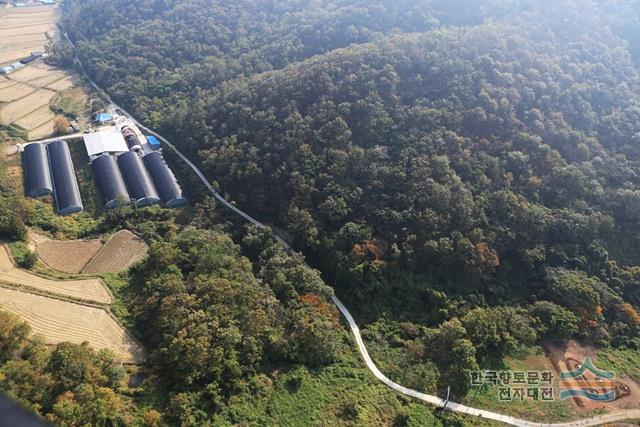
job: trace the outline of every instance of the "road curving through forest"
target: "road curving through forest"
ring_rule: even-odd
[[[356,322],[346,307],[334,294],[332,300],[347,321],[354,337],[359,351],[367,367],[376,378],[392,389],[399,392],[447,410],[471,416],[495,421],[519,427],[581,427],[598,426],[608,423],[632,419],[640,419],[640,409],[630,410],[623,410],[579,420],[559,423],[534,422],[521,419],[508,415],[470,407],[450,401],[446,402],[438,396],[426,394],[397,384],[384,375],[377,367],[371,358],[365,345]],[[190,168],[198,177],[213,196],[217,200],[224,206],[254,225],[260,228],[267,228],[266,226],[228,201],[218,193],[198,167],[191,161],[174,145],[164,137],[136,120],[128,111],[114,102],[105,90],[99,87],[86,72],[83,65],[78,56],[75,46],[64,31],[64,37],[73,50],[76,64],[92,86],[108,100],[114,109],[119,109],[142,130],[156,137],[173,150]],[[294,252],[290,245],[283,239],[274,233],[275,239],[284,246],[287,251]]]

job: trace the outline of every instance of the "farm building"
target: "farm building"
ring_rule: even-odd
[[[121,133],[116,128],[112,128],[105,131],[92,133],[84,135],[84,142],[87,153],[92,160],[99,155],[105,153],[114,154],[128,151],[127,145]]]
[[[117,162],[125,182],[130,195],[134,201],[136,207],[140,207],[155,204],[161,202],[152,181],[139,155],[132,151],[119,155]]]
[[[53,188],[46,148],[43,144],[28,144],[23,151],[23,163],[25,186],[25,192],[27,196],[32,197],[44,196],[53,192]]]
[[[173,173],[162,156],[159,152],[152,152],[144,156],[143,161],[152,178],[163,205],[166,207],[171,208],[183,205],[187,202],[183,196],[182,191]]]
[[[92,160],[92,167],[98,188],[101,195],[103,204],[106,210],[117,206],[130,203],[130,198],[124,181],[121,174],[114,156],[107,154],[103,154]]]
[[[94,121],[99,124],[102,125],[111,123],[113,121],[113,117],[111,114],[107,113],[99,113],[95,115]]]
[[[24,65],[28,64],[39,58],[40,58],[44,55],[43,54],[42,52],[32,52],[29,56],[22,59],[19,62]]]
[[[47,148],[51,173],[53,180],[53,187],[57,211],[64,215],[82,211],[83,207],[73,164],[68,146],[65,141],[58,140],[47,145]]]

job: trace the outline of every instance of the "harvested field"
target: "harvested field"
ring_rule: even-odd
[[[117,360],[123,363],[140,363],[143,359],[143,350],[137,343],[104,309],[96,308],[4,288],[0,288],[0,307],[18,316],[29,323],[34,333],[41,335],[47,344],[56,344],[60,342],[67,341],[79,344],[86,341],[94,349],[106,348],[114,351]]]
[[[15,267],[10,257],[8,250],[4,245],[0,245],[0,282],[31,288],[37,290],[68,297],[104,304],[109,304],[113,302],[113,298],[106,286],[100,279],[68,280],[56,280],[45,278]]]
[[[64,79],[60,80],[57,81],[48,85],[47,88],[57,91],[63,91],[72,87],[74,83],[74,79],[71,76]]]
[[[121,230],[112,237],[85,267],[82,272],[87,273],[110,272],[116,273],[124,271],[143,258],[146,254],[148,250],[147,244],[139,237],[127,230]]]
[[[40,32],[34,33],[18,34],[7,37],[7,40],[13,43],[21,43],[25,42],[34,43],[47,43],[47,38],[45,34]]]
[[[34,93],[22,98],[3,107],[0,113],[0,122],[4,124],[10,124],[32,112],[33,111],[49,104],[50,100],[55,96],[55,92],[53,91],[41,89]]]
[[[66,241],[49,239],[48,237],[39,235],[32,233],[30,237],[35,246],[38,257],[50,267],[56,270],[69,273],[80,273],[83,268],[91,259],[101,249],[103,245],[100,239],[84,240],[74,240]]]
[[[20,119],[14,123],[28,130],[36,129],[46,123],[53,120],[55,116],[51,110],[48,105],[46,105],[36,110]]]
[[[54,34],[57,30],[57,29],[54,23],[49,23],[45,22],[43,23],[35,23],[17,26],[8,27],[8,24],[3,25],[0,29],[0,36],[4,42],[5,41],[10,42],[12,36],[20,35],[22,34],[27,35],[40,34],[44,35],[46,40],[48,35]],[[39,44],[43,47],[48,43],[45,41]],[[3,21],[6,18],[2,17]],[[21,58],[15,58],[16,60]]]
[[[64,79],[68,75],[61,71],[51,71],[49,75],[45,76],[35,79],[29,81],[29,85],[40,87],[45,87],[51,84],[59,81]]]
[[[17,83],[12,81],[5,79],[7,78],[3,78],[1,79],[0,80],[0,89],[5,89],[16,84]]]
[[[11,102],[18,99],[30,94],[36,90],[27,85],[22,83],[15,83],[5,88],[0,88],[0,102]]]
[[[39,127],[28,132],[29,140],[35,140],[42,139],[46,137],[51,136],[54,132],[54,124],[53,120],[46,123]]]
[[[55,93],[73,87],[74,80],[68,73],[46,64],[42,61],[36,61],[0,79],[0,105],[0,115],[0,124],[8,125],[14,122],[27,130],[30,139],[41,139],[53,135],[53,115],[44,107],[50,103]],[[18,61],[35,51],[44,51],[49,42],[59,40],[59,30],[56,23],[59,16],[59,5],[22,8],[0,8],[0,66]],[[85,110],[78,113],[83,119]]]
[[[7,47],[5,44],[5,47],[0,47],[0,64],[7,64],[12,63],[24,57],[29,55],[31,52],[40,48],[41,44],[35,43],[29,46],[22,46],[12,47],[14,46]]]
[[[26,67],[14,72],[10,74],[9,79],[24,82],[28,82],[37,79],[49,76],[53,73],[58,74],[65,74],[59,70],[55,68],[42,63],[36,63]]]

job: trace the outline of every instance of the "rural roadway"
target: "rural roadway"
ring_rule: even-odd
[[[365,345],[356,322],[348,310],[334,294],[331,299],[346,319],[355,338],[360,353],[367,367],[378,380],[394,390],[444,409],[466,415],[499,422],[518,427],[579,427],[598,426],[609,423],[632,419],[640,419],[640,409],[617,411],[580,420],[561,423],[551,423],[528,421],[511,416],[475,408],[444,400],[437,396],[424,393],[405,387],[394,382],[387,377],[380,371],[371,358]],[[107,92],[97,85],[88,74],[78,56],[75,46],[68,36],[66,32],[63,32],[65,38],[73,50],[76,62],[82,72],[94,88],[108,99],[114,109],[119,109],[141,129],[150,134],[155,136],[174,151],[192,170],[199,178],[213,196],[217,200],[224,206],[259,228],[266,228],[266,226],[238,208],[223,197],[216,191],[205,176],[194,163],[187,158],[177,147],[164,137],[151,129],[140,123],[125,109],[111,100]],[[289,244],[282,238],[274,234],[275,238],[290,252],[294,252]]]

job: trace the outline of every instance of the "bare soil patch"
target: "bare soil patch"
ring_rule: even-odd
[[[601,410],[610,411],[624,409],[637,409],[640,405],[640,386],[637,382],[621,373],[616,373],[615,379],[616,399],[609,402],[601,402],[582,397],[577,397],[573,398],[573,404],[579,412],[591,412],[595,410]],[[580,367],[586,357],[590,358],[597,368],[598,366],[595,348],[592,346],[579,343],[574,340],[570,340],[562,345],[546,343],[545,346],[548,352],[548,356],[555,368],[559,377],[560,372],[574,370]],[[580,379],[592,383],[596,381],[595,377],[589,373],[585,373]],[[600,393],[600,389],[591,389],[597,392]]]
[[[143,258],[146,254],[148,250],[147,244],[139,237],[127,230],[121,230],[112,237],[85,267],[82,272],[87,273],[110,272],[116,273],[124,271]]]
[[[100,239],[82,240],[71,240],[67,241],[50,239],[46,236],[30,233],[30,237],[36,249],[37,254],[43,262],[53,269],[68,273],[80,273],[83,268],[91,259],[101,249],[103,245]]]
[[[0,288],[0,307],[18,316],[30,324],[34,333],[42,336],[47,344],[53,344],[68,341],[79,344],[86,341],[93,348],[97,350],[105,348],[114,351],[117,360],[123,363],[141,363],[143,359],[143,351],[140,345],[103,309],[78,304],[4,288]]]
[[[19,269],[15,267],[10,257],[8,249],[4,245],[0,245],[0,282],[16,285],[63,296],[104,304],[109,304],[113,302],[113,297],[104,283],[99,279],[69,280],[55,280],[39,276],[24,270]]]

